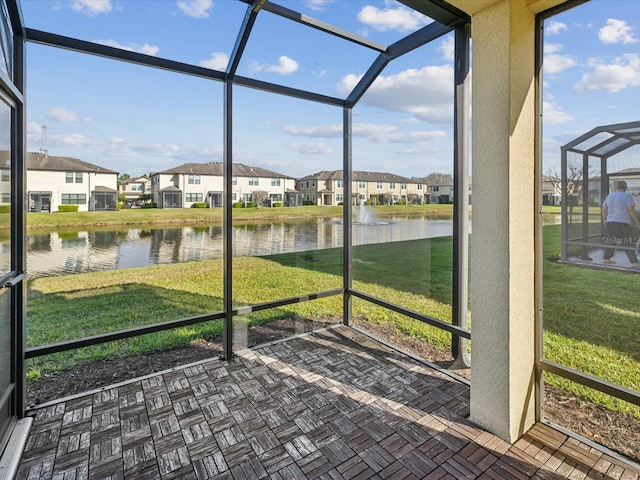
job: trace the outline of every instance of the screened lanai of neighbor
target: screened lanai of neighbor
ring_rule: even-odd
[[[640,122],[608,123],[563,146],[558,158],[557,139],[577,130],[568,113],[571,93],[590,89],[559,89],[577,60],[558,61],[559,39],[585,43],[568,25],[630,25],[637,20],[622,0],[610,2],[604,14],[596,0],[133,0],[0,0],[0,151],[2,158],[0,185],[0,478],[252,479],[257,478],[640,478],[640,376],[639,281],[624,268],[588,269],[575,265],[601,250],[600,205],[615,180],[624,179],[640,195],[640,169],[634,170]],[[555,162],[561,171],[561,205],[542,205]],[[71,159],[87,168],[29,168],[28,157]],[[608,44],[623,59],[634,41]],[[632,101],[621,95],[608,103]],[[603,274],[612,289],[601,289]]]
[[[615,255],[616,268],[630,268],[629,259],[622,253],[626,250],[637,251],[638,234],[627,241],[618,242],[615,238],[609,238],[603,230],[603,223],[600,209],[603,201],[614,188],[617,181],[626,181],[628,191],[634,198],[637,210],[640,199],[640,167],[637,147],[640,142],[640,121],[620,124],[599,126],[568,143],[562,147],[562,190],[566,200],[562,203],[563,233],[562,260],[608,266],[602,263],[603,245],[614,244],[621,255]]]

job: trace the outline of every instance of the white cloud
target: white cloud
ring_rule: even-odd
[[[546,124],[555,124],[566,123],[575,120],[575,118],[562,111],[554,102],[543,101],[543,122]]]
[[[60,122],[75,122],[80,120],[80,119],[76,112],[66,109],[63,107],[53,107],[49,109],[47,114],[47,118]]]
[[[582,79],[573,87],[577,92],[604,90],[612,94],[626,88],[631,87],[640,86],[640,55],[633,53],[614,58],[612,63],[605,63],[600,59],[590,59],[589,64],[591,71],[583,75]]]
[[[440,139],[446,136],[446,133],[442,131],[417,131],[407,132],[399,131],[398,127],[393,125],[375,124],[354,124],[352,133],[353,137],[364,138],[369,138],[376,143],[421,143]],[[311,126],[284,126],[282,130],[294,136],[299,136],[321,138],[341,138],[343,134],[343,127],[339,124],[333,125]]]
[[[296,61],[286,56],[280,56],[279,59],[279,63],[276,65],[267,66],[255,61],[250,62],[248,69],[253,72],[257,72],[265,70],[269,72],[277,73],[283,75],[288,75],[298,70],[299,66]]]
[[[92,141],[91,139],[81,134],[69,134],[71,135],[66,135],[56,138],[56,143],[61,144],[67,146],[81,146],[90,144]]]
[[[299,66],[296,61],[286,56],[280,56],[279,59],[278,65],[271,66],[266,68],[267,71],[277,73],[281,75],[288,75],[298,70]]]
[[[305,0],[305,4],[308,9],[315,11],[323,11],[328,4],[334,3],[335,0]]]
[[[27,136],[27,137],[32,139],[36,138],[40,140],[42,136],[42,127],[43,126],[38,123],[33,121],[29,121],[26,126]]]
[[[551,35],[558,35],[561,31],[565,30],[569,30],[568,29],[567,25],[561,22],[554,21],[549,23],[549,25],[544,28],[546,34]]]
[[[86,15],[93,16],[100,14],[109,13],[112,9],[111,0],[72,0],[70,5],[73,10]]]
[[[419,13],[414,10],[403,7],[397,8],[388,8],[380,9],[370,5],[362,8],[357,17],[359,21],[379,31],[384,31],[393,30],[403,32],[407,32],[414,31],[431,22],[428,18]]]
[[[614,44],[618,43],[629,44],[637,42],[639,40],[634,37],[632,30],[633,30],[624,20],[610,19],[607,20],[607,25],[603,27],[599,30],[599,39],[606,44]]]
[[[442,59],[447,62],[454,62],[455,58],[455,38],[450,35],[446,37],[442,41],[437,48],[442,54]]]
[[[331,147],[322,142],[310,142],[312,143],[294,144],[290,144],[291,148],[301,154],[332,154],[333,152]]]
[[[545,43],[544,49],[545,51],[543,69],[544,67],[544,73],[549,74],[555,74],[572,67],[577,64],[574,58],[568,55],[562,55],[558,54],[563,47],[561,44]]]
[[[125,50],[144,54],[154,56],[160,51],[159,47],[150,45],[146,43],[143,45],[139,45],[131,42],[127,45],[122,44],[115,40],[109,39],[107,40],[97,40],[94,42],[104,45]]]
[[[197,18],[208,18],[210,14],[210,11],[213,5],[213,0],[178,0],[177,3],[178,8],[186,15],[190,17]]]
[[[387,77],[379,76],[360,101],[364,104],[371,105],[385,110],[412,114],[420,121],[451,125],[453,117],[453,68],[450,64],[441,66],[429,66],[418,69],[410,69]],[[343,78],[337,87],[338,95],[345,96],[350,93],[361,77],[352,74]]]
[[[338,138],[342,137],[343,131],[343,126],[339,124],[334,125],[314,126],[299,126],[289,125],[283,127],[283,131],[294,136],[299,136],[323,138]]]
[[[200,66],[211,69],[218,70],[225,70],[227,66],[229,59],[228,55],[222,52],[213,52],[210,59],[201,61],[199,63]]]

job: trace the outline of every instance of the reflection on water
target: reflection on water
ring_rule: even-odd
[[[62,232],[50,232],[44,235],[27,235],[27,256],[29,278],[104,270],[119,269],[223,258],[222,225],[209,226],[174,228],[160,228]],[[256,256],[340,247],[343,241],[343,225],[339,220],[313,219],[234,225],[232,232],[233,256]],[[385,224],[366,224],[353,226],[353,245],[393,242],[452,235],[452,221],[448,219],[438,219],[423,217],[393,217]],[[559,214],[544,214],[543,225],[559,224],[562,218]],[[1,239],[0,251],[9,258],[11,245],[9,239]]]
[[[28,273],[30,278],[103,270],[118,269],[223,258],[222,225],[197,227],[112,230],[99,231],[53,232],[42,235],[28,235]],[[337,220],[313,219],[304,221],[293,221],[235,225],[232,231],[233,256],[256,256],[340,247],[343,241],[343,225]],[[353,245],[402,241],[452,235],[452,220],[398,217],[390,219],[387,225],[353,225]]]

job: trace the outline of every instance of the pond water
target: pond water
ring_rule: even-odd
[[[222,258],[223,252],[222,225],[208,226],[190,226],[179,228],[133,228],[113,230],[85,230],[58,232],[54,231],[38,235],[28,234],[27,262],[29,278],[166,264]],[[249,224],[235,224],[232,230],[233,256],[256,256],[341,247],[343,240],[343,226],[339,219],[312,219],[265,222]],[[426,217],[399,217],[385,218],[383,222],[353,224],[353,244],[358,245],[411,240],[452,235],[452,219]],[[545,219],[545,224],[556,223],[558,219],[549,217]]]
[[[223,250],[222,225],[207,226],[188,226],[180,228],[134,228],[114,230],[81,230],[70,232],[51,232],[37,235],[29,234],[27,258],[29,278],[114,269],[118,269],[222,258]],[[312,219],[306,220],[276,221],[234,225],[232,232],[233,256],[256,256],[340,247],[343,241],[343,224],[337,219]],[[452,234],[452,220],[445,219],[396,217],[385,220],[385,224],[371,224],[353,225],[353,244],[358,245],[448,236]]]

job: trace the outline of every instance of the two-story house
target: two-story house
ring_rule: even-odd
[[[443,175],[442,177],[433,180],[427,183],[427,203],[445,204],[453,202],[454,194],[454,184],[453,177],[449,175]]]
[[[181,208],[188,207],[197,202],[205,202],[209,208],[222,207],[223,203],[223,170],[224,166],[222,162],[210,162],[208,163],[187,163],[167,170],[151,173],[151,193],[153,201],[160,208]],[[285,199],[288,193],[295,191],[295,179],[291,177],[269,170],[237,163],[233,163],[232,168],[232,202],[253,202],[263,205],[272,205],[279,201],[286,205]]]
[[[150,190],[151,180],[143,175],[142,177],[132,178],[125,180],[118,185],[118,193],[123,196],[128,201],[139,201],[143,195],[151,194]]]
[[[352,203],[357,204],[363,201],[378,205],[391,205],[399,203],[406,203],[421,204],[424,200],[424,185],[415,180],[390,173],[378,172],[352,171]],[[343,174],[343,170],[335,170],[331,171],[323,171],[298,179],[298,189],[303,196],[304,202],[317,205],[333,206],[343,204],[345,200]]]
[[[70,157],[54,156],[43,153],[28,152],[27,157],[27,173],[26,177],[27,191],[27,209],[31,212],[56,212],[60,205],[78,205],[78,211],[100,211],[117,209],[117,180],[118,172]],[[10,182],[9,157],[9,151],[0,151],[0,191],[2,195],[1,203],[6,204],[10,203],[10,188],[2,188]]]

